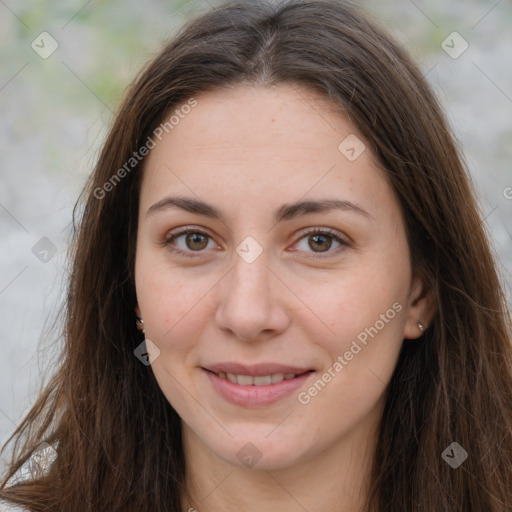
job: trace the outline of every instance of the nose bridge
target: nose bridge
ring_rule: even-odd
[[[271,297],[270,282],[272,275],[268,268],[268,260],[266,251],[252,261],[244,259],[244,257],[237,254],[234,260],[234,266],[229,280],[230,286],[228,297],[241,301],[245,304],[251,303],[256,307],[260,308],[264,305],[267,305]]]
[[[249,244],[249,251],[239,253],[240,249],[247,249],[242,243],[237,249],[232,270],[223,282],[221,296],[216,316],[217,325],[232,332],[238,337],[245,340],[256,339],[264,331],[283,329],[287,323],[285,311],[281,311],[275,287],[278,283],[269,268],[268,253],[263,250],[254,259],[245,257],[254,249]]]
[[[263,239],[263,235],[258,236],[259,241],[254,237],[249,235],[244,238],[235,249],[234,260],[234,267],[231,273],[231,279],[232,287],[230,291],[231,294],[242,294],[261,293],[261,298],[268,298],[269,274],[271,274],[268,268],[270,251],[264,245],[268,243],[268,239]]]

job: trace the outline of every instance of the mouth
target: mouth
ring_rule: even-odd
[[[315,374],[315,370],[297,370],[293,372],[282,372],[264,373],[260,368],[259,375],[246,375],[255,372],[237,373],[222,371],[216,371],[202,367],[203,372],[217,396],[230,403],[240,407],[253,408],[268,406],[290,397],[296,392]]]
[[[273,373],[271,374],[254,376],[250,375],[237,374],[226,372],[215,372],[211,370],[205,369],[207,371],[214,374],[221,379],[229,381],[229,382],[243,386],[266,386],[274,384],[278,384],[285,380],[291,380],[309,373],[314,372],[314,370],[309,370],[298,373]]]

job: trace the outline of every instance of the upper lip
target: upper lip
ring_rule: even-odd
[[[224,362],[205,366],[204,368],[216,373],[229,373],[237,375],[256,376],[265,376],[279,373],[288,374],[294,374],[298,375],[314,369],[310,368],[293,366],[289,366],[273,363],[263,363],[251,365],[246,365],[234,362]]]

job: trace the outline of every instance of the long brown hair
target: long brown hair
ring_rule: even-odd
[[[141,73],[126,94],[76,213],[78,224],[71,253],[72,268],[67,296],[63,354],[57,372],[9,441],[16,440],[0,496],[38,511],[180,511],[180,494],[184,492],[185,462],[182,449],[180,418],[162,394],[151,370],[133,355],[142,338],[135,325],[134,260],[141,175],[144,160],[125,166],[171,110],[206,91],[247,82],[264,86],[286,82],[313,88],[331,100],[360,130],[388,176],[403,211],[414,271],[423,277],[437,304],[436,314],[421,339],[403,345],[391,382],[381,424],[367,510],[401,512],[476,511],[503,512],[512,510],[512,367],[510,314],[465,165],[436,98],[423,77],[404,50],[358,8],[344,1],[308,0],[276,3],[250,1],[225,4],[189,22]],[[13,486],[5,485],[42,441],[55,445],[58,457],[44,476]],[[442,452],[456,441],[469,455],[457,469],[448,464]],[[125,165],[121,180],[112,178]]]

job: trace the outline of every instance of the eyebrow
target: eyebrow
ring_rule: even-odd
[[[303,215],[314,213],[322,213],[335,210],[354,212],[370,219],[373,217],[365,210],[351,201],[336,199],[325,199],[323,200],[317,200],[301,201],[289,204],[285,204],[278,208],[274,213],[274,220],[276,223],[285,220],[290,220]],[[151,206],[146,213],[146,217],[171,208],[178,208],[188,212],[205,216],[211,218],[218,219],[225,224],[225,218],[221,211],[212,205],[194,198],[179,196],[167,196]]]

